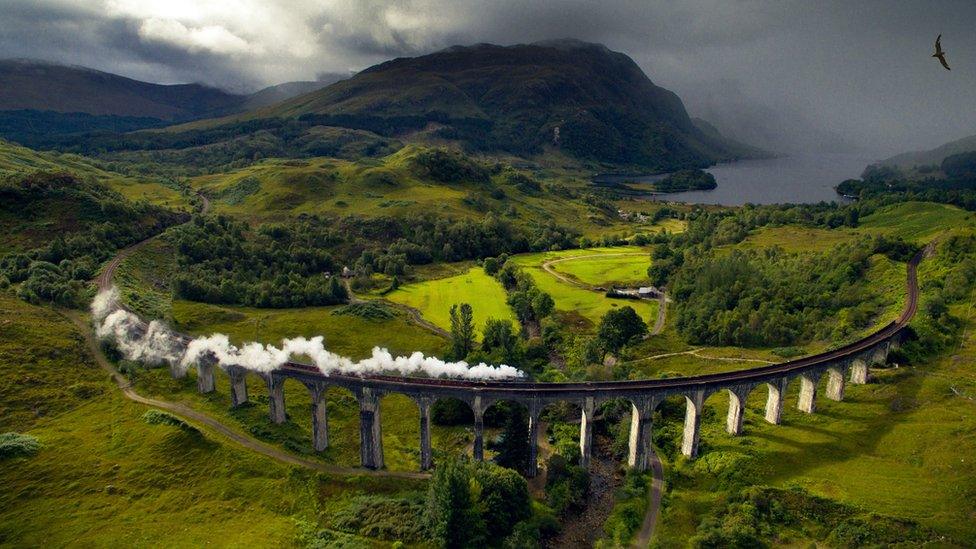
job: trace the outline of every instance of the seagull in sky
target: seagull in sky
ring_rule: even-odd
[[[935,43],[935,53],[931,56],[938,58],[943,67],[947,70],[951,70],[946,60],[945,55],[945,51],[942,50],[941,43],[941,33],[937,39]]]

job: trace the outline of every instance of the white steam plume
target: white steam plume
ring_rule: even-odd
[[[308,356],[323,374],[367,375],[376,374],[414,375],[419,374],[434,378],[447,377],[480,380],[492,380],[520,378],[525,375],[521,370],[507,365],[494,366],[483,363],[472,366],[463,361],[449,362],[415,352],[408,356],[394,356],[386,349],[374,346],[371,357],[358,361],[325,350],[323,337],[283,339],[281,348],[254,342],[248,343],[239,347],[231,344],[227,335],[219,334],[188,340],[173,332],[162,323],[155,320],[147,324],[136,315],[122,308],[116,287],[99,293],[93,301],[91,308],[98,336],[113,341],[126,359],[156,365],[165,363],[174,368],[188,369],[205,356],[212,356],[222,367],[235,366],[259,373],[266,373],[280,368],[294,356]]]

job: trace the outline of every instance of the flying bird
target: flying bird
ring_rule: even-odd
[[[941,33],[937,38],[935,45],[936,52],[931,56],[938,58],[943,67],[947,70],[951,70],[946,60],[945,55],[945,51],[942,50],[941,43]]]

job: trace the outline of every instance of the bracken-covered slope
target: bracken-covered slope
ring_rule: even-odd
[[[629,57],[596,44],[565,40],[507,47],[487,44],[451,48],[422,57],[396,59],[368,68],[352,78],[249,114],[248,118],[296,117],[328,124],[399,130],[432,129],[435,136],[457,139],[478,150],[502,150],[519,154],[538,153],[549,145],[578,158],[661,170],[704,165],[754,154],[754,150],[700,130],[689,117],[678,95],[654,84]]]

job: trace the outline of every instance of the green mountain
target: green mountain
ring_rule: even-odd
[[[577,158],[658,170],[705,166],[721,161],[753,155],[758,151],[697,128],[676,94],[654,84],[628,56],[597,44],[565,40],[507,47],[488,44],[451,48],[422,57],[394,59],[364,70],[353,77],[308,94],[239,116],[214,122],[211,126],[256,119],[295,118],[314,124],[341,126],[399,135],[423,131],[432,137],[458,140],[475,150],[498,150],[519,154],[534,154],[553,148]]]

